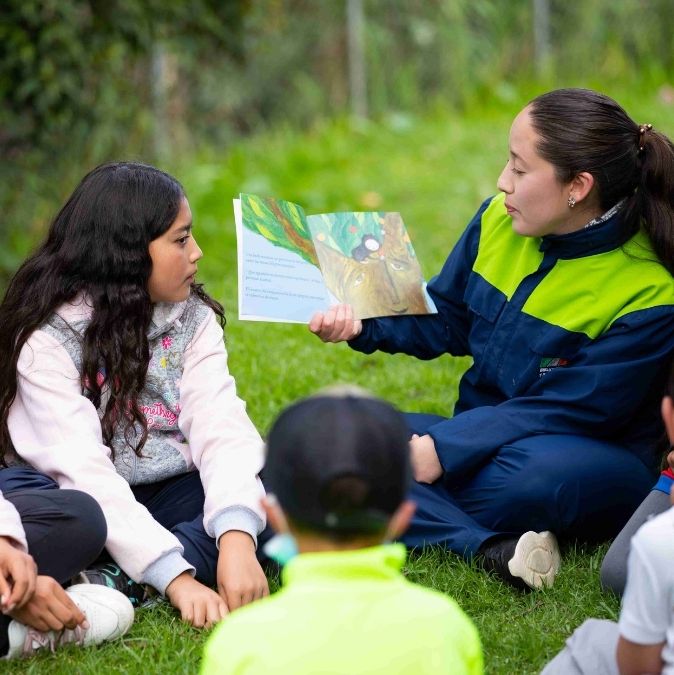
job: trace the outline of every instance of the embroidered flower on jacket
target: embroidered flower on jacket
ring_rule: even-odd
[[[172,345],[173,340],[169,335],[162,337],[161,343],[164,350],[168,350]]]

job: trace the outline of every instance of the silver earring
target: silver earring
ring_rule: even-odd
[[[571,195],[570,194],[567,201],[569,208],[574,208],[576,204],[576,198]]]

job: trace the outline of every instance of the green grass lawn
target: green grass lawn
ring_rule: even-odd
[[[525,98],[514,103],[476,107],[470,115],[459,116],[440,110],[419,118],[396,114],[353,130],[346,122],[329,122],[302,133],[279,129],[242,142],[222,158],[205,152],[174,169],[185,186],[195,218],[195,236],[206,253],[199,272],[212,295],[225,302],[228,318],[226,336],[231,368],[251,416],[263,435],[282,406],[323,386],[339,382],[357,383],[392,401],[403,410],[450,414],[456,398],[457,382],[469,361],[446,356],[428,363],[403,356],[359,355],[343,345],[324,345],[303,326],[238,321],[236,301],[236,250],[231,201],[241,190],[302,203],[308,213],[379,208],[402,213],[427,279],[439,270],[449,250],[482,200],[495,192],[495,181],[507,157],[507,135],[511,119]],[[616,618],[618,600],[599,591],[598,573],[605,547],[565,545],[561,572],[553,589],[522,595],[449,554],[432,549],[407,563],[408,578],[453,596],[476,623],[482,637],[487,673],[535,673],[562,645],[567,635],[588,616]],[[4,666],[7,673],[176,673],[197,671],[205,633],[184,626],[169,606],[138,611],[135,625],[125,639],[93,650],[69,649]],[[638,122],[649,122],[672,135],[672,113],[651,93],[613,92]]]

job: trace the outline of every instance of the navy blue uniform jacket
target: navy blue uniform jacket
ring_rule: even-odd
[[[658,408],[674,346],[674,280],[655,255],[646,234],[621,235],[620,213],[601,223],[573,233],[535,238],[515,234],[501,194],[484,202],[450,254],[440,274],[432,279],[427,288],[438,308],[437,315],[395,317],[363,321],[363,333],[348,344],[365,354],[378,350],[430,359],[446,354],[473,356],[473,364],[463,376],[453,417],[429,427],[443,470],[453,477],[472,473],[498,453],[500,447],[524,437],[549,434],[568,434],[604,438],[630,449],[654,470],[658,462],[654,448],[662,432]]]

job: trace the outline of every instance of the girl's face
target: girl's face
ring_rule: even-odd
[[[576,213],[568,206],[568,199],[572,191],[573,183],[562,183],[556,178],[554,166],[537,154],[536,145],[539,137],[532,126],[527,107],[514,120],[510,132],[509,159],[497,182],[498,189],[505,193],[505,206],[512,219],[512,227],[519,235],[537,237],[551,234],[565,234],[582,228],[587,221],[577,217],[581,213]]]
[[[152,262],[152,269],[148,284],[148,289],[152,302],[179,302],[187,299],[197,271],[197,261],[204,255],[192,235],[192,216],[188,200],[183,196],[177,217],[168,230],[149,243],[149,252]]]

